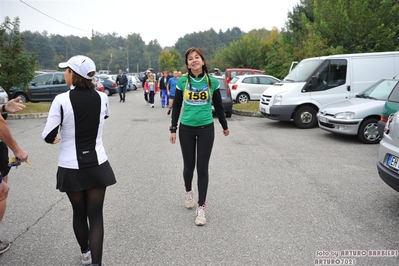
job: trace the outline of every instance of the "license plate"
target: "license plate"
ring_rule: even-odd
[[[399,170],[399,158],[393,155],[389,155],[387,162],[387,165],[397,170]]]
[[[319,121],[324,123],[328,123],[328,118],[321,116],[319,117]]]

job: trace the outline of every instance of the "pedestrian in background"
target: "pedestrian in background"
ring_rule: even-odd
[[[170,115],[172,108],[175,95],[177,82],[178,78],[178,72],[175,70],[173,73],[173,77],[168,80],[167,88],[167,92],[169,100],[167,115]]]
[[[61,144],[58,161],[57,180],[56,188],[66,193],[71,203],[73,211],[73,229],[81,251],[81,261],[83,265],[101,265],[102,261],[104,232],[103,217],[103,209],[106,187],[115,184],[116,180],[103,146],[102,133],[105,120],[110,114],[108,98],[106,94],[96,91],[92,82],[96,69],[94,62],[89,57],[79,55],[71,58],[66,62],[58,64],[60,68],[65,68],[65,78],[67,86],[70,86],[70,90],[56,96],[51,105],[46,124],[41,137],[49,144]],[[60,136],[56,135],[60,129]]]
[[[125,102],[126,88],[128,81],[126,74],[121,70],[119,70],[119,75],[117,75],[116,80],[116,84],[118,87],[118,91],[120,98],[120,102]]]
[[[145,75],[143,78],[142,83],[142,85],[144,93],[144,98],[147,104],[148,106],[149,104],[149,99],[148,97],[149,93],[147,93],[145,89],[144,90],[146,82],[150,73],[153,73],[149,70],[150,69],[146,70]]]
[[[205,209],[209,178],[209,162],[214,141],[214,120],[212,110],[212,102],[225,136],[229,136],[229,131],[220,93],[220,86],[218,80],[208,74],[208,70],[204,56],[201,50],[193,47],[188,49],[185,54],[185,63],[188,70],[188,74],[179,78],[177,83],[175,97],[172,112],[170,141],[173,145],[176,140],[176,135],[181,109],[183,109],[183,113],[180,119],[179,132],[179,138],[183,159],[183,176],[185,188],[185,205],[188,209],[195,207],[194,197],[192,188],[193,174],[196,165],[197,168],[198,204],[196,211],[195,225],[206,225]]]
[[[144,89],[145,91],[148,95],[148,100],[151,107],[154,108],[154,102],[155,96],[158,91],[158,83],[153,73],[149,73],[148,78],[146,81],[144,85]]]
[[[168,107],[169,105],[169,100],[167,86],[169,79],[169,72],[166,70],[165,70],[162,77],[160,77],[159,82],[159,86],[161,97],[161,102],[162,108]]]

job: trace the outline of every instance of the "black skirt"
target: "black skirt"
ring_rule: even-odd
[[[56,188],[62,192],[77,191],[81,191],[93,188],[101,188],[106,187],[112,185],[116,183],[115,175],[108,161],[107,161],[99,166],[81,169],[73,169],[58,167],[57,174],[57,184]]]

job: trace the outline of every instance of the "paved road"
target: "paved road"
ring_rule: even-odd
[[[318,129],[300,130],[291,123],[274,122],[264,118],[236,116],[228,119],[231,133],[228,137],[223,137],[221,126],[217,124],[216,138],[210,165],[210,183],[207,204],[207,226],[199,227],[194,225],[195,211],[185,209],[183,201],[182,162],[179,144],[172,145],[168,142],[170,118],[158,103],[154,109],[146,107],[140,90],[127,92],[126,103],[120,103],[116,95],[110,97],[111,116],[106,122],[104,134],[105,146],[118,180],[117,184],[107,190],[104,212],[105,223],[104,261],[107,266],[114,265],[314,265],[315,259],[332,258],[334,251],[346,251],[347,257],[340,255],[336,259],[356,259],[356,265],[398,265],[399,195],[379,179],[376,168],[378,145],[363,145],[354,138],[334,135]],[[72,212],[67,196],[55,189],[55,176],[59,146],[45,144],[40,138],[46,119],[8,120],[12,131],[22,147],[29,151],[32,169],[25,165],[11,171],[10,178],[11,188],[6,215],[0,226],[0,237],[12,240],[12,248],[0,257],[0,265],[79,265],[79,249],[72,230]],[[363,251],[376,250],[395,250],[394,257],[375,257],[362,253],[352,253],[353,250]]]

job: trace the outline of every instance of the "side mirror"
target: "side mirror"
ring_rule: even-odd
[[[311,84],[313,87],[317,87],[317,81],[318,83],[317,79],[318,80],[317,76],[312,76],[311,79]]]

